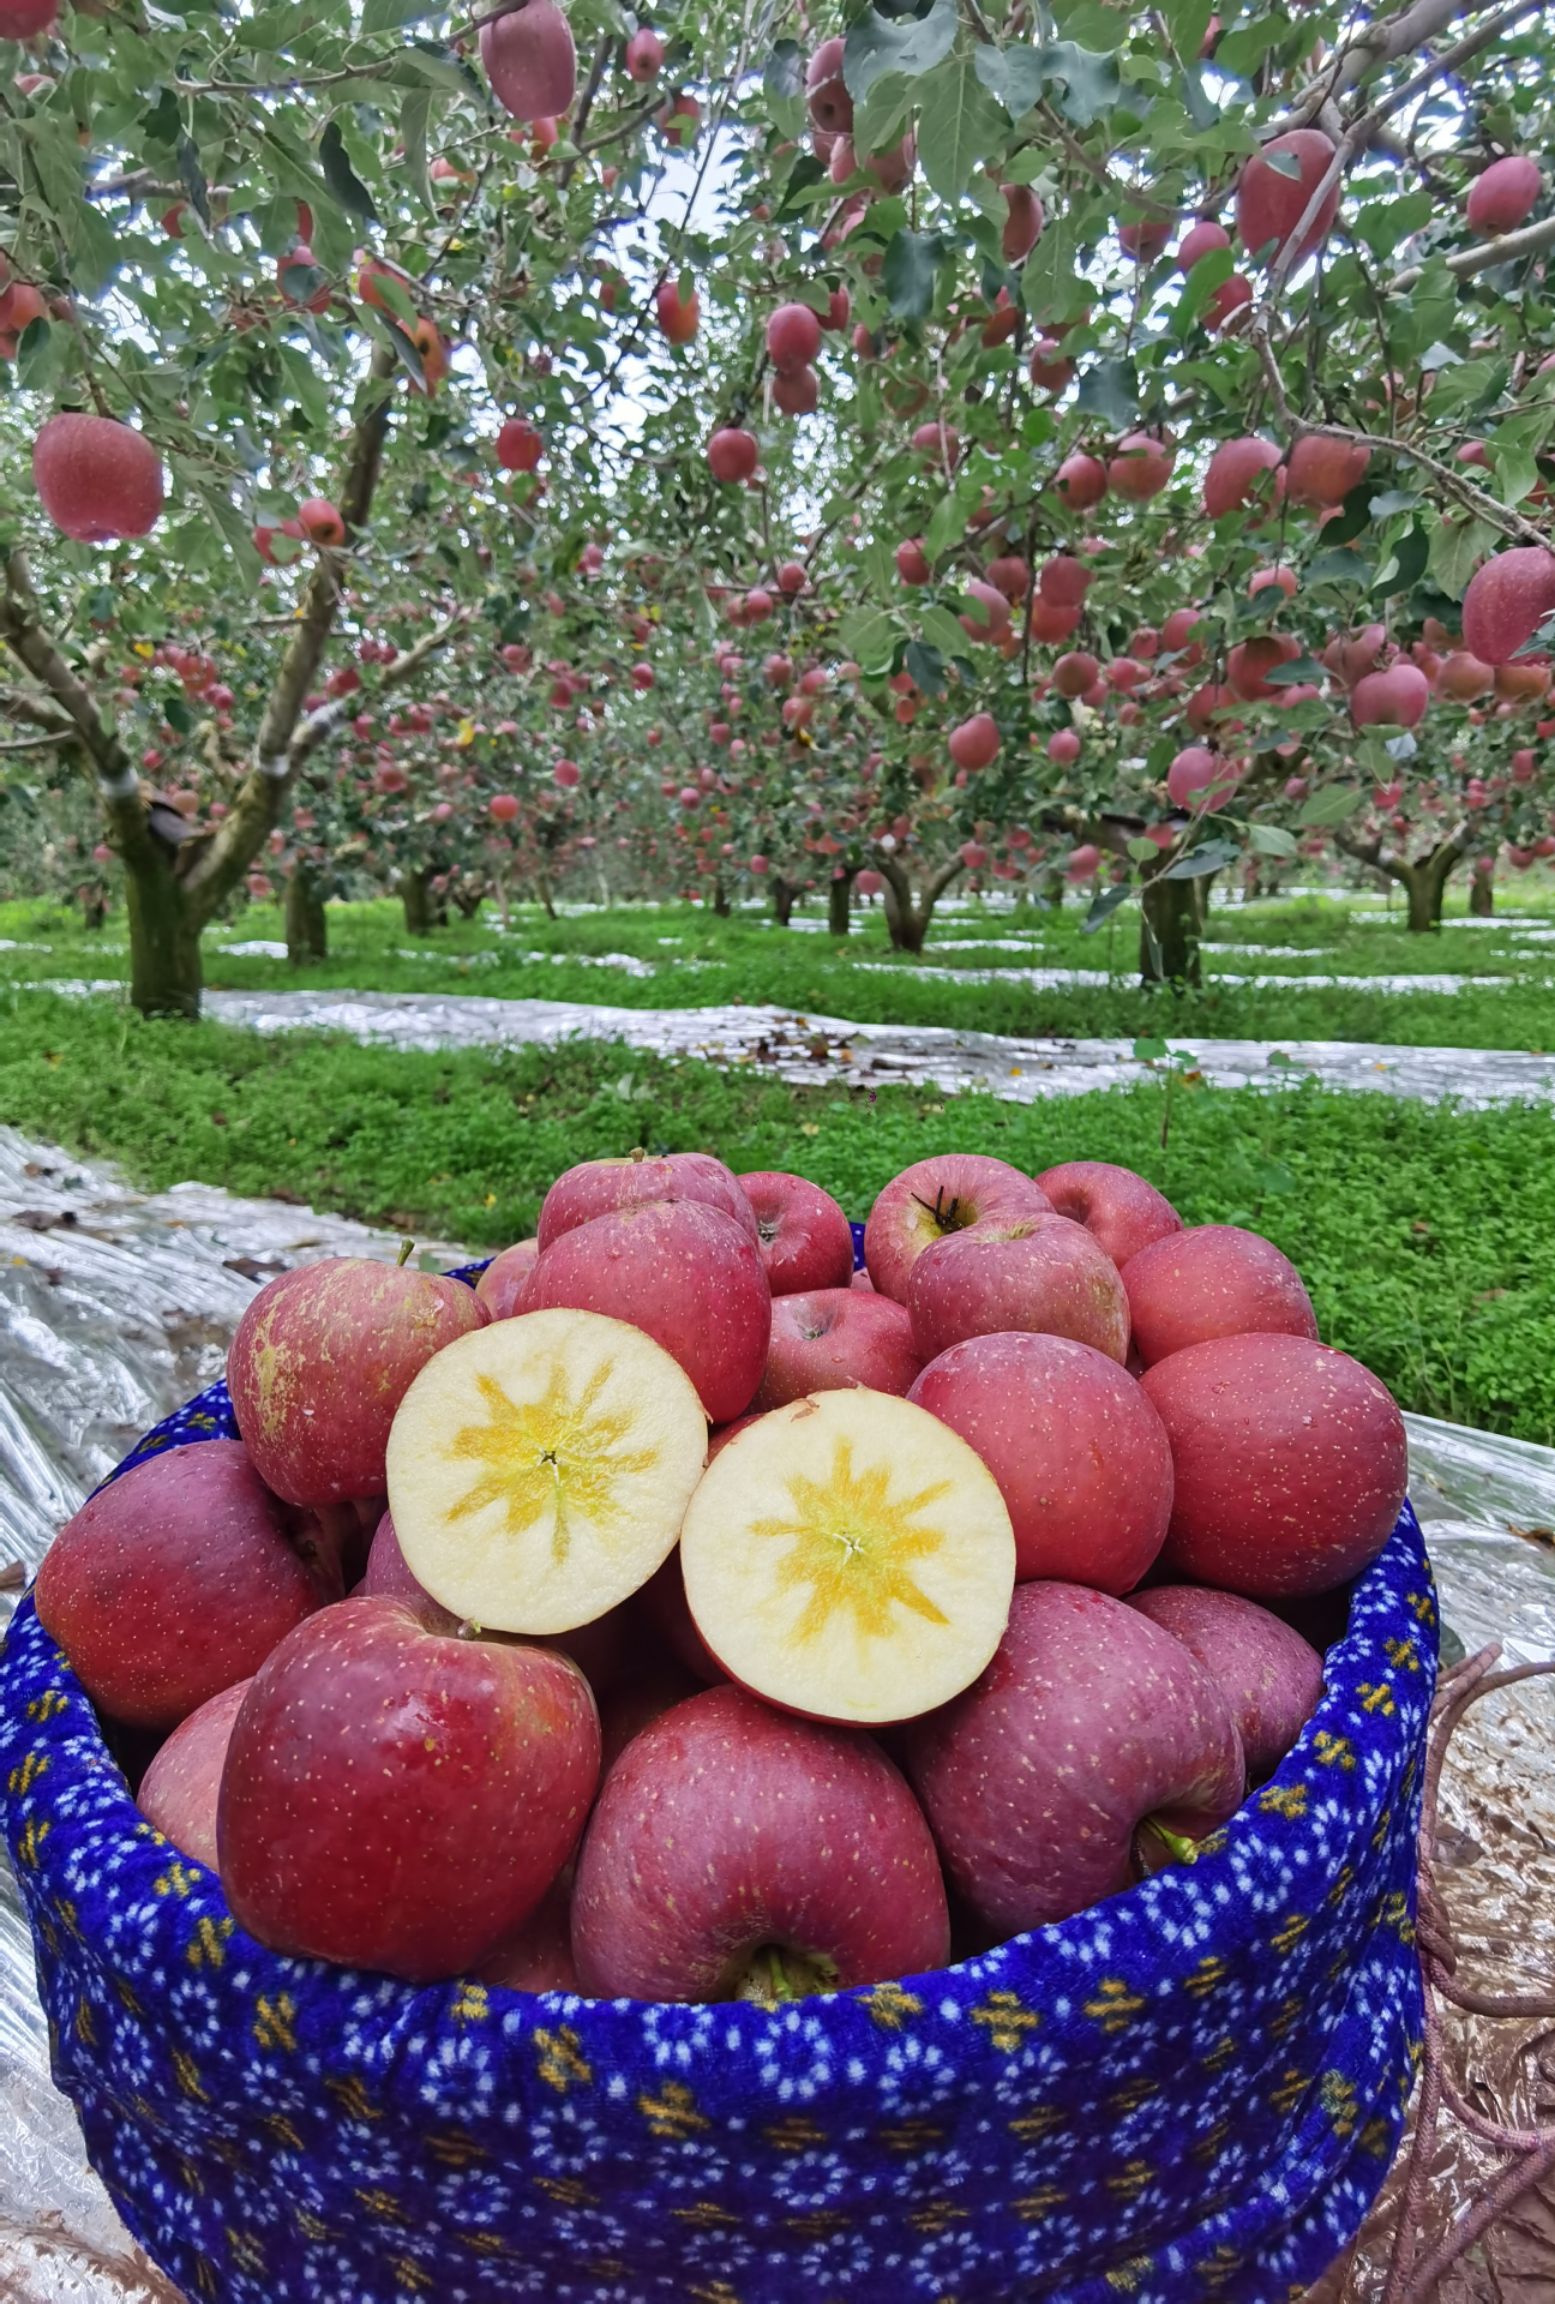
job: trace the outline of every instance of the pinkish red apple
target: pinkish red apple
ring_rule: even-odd
[[[847,1216],[831,1195],[801,1176],[775,1171],[744,1172],[736,1179],[755,1216],[761,1255],[773,1296],[849,1286],[854,1270],[853,1234]]]
[[[1028,1177],[1006,1162],[984,1155],[951,1153],[917,1162],[893,1178],[877,1196],[864,1232],[866,1265],[878,1291],[905,1302],[910,1273],[919,1256],[933,1243],[989,1217],[1014,1218],[1047,1214],[1051,1203]]]
[[[771,1339],[766,1367],[754,1406],[763,1412],[816,1392],[855,1386],[898,1395],[906,1395],[922,1366],[908,1309],[885,1295],[854,1290],[851,1285],[783,1296],[774,1300]]]
[[[217,1818],[220,1784],[233,1725],[252,1678],[242,1679],[209,1699],[179,1724],[153,1757],[140,1782],[136,1802],[143,1816],[183,1854],[213,1871],[217,1869]]]
[[[1108,1162],[1083,1160],[1064,1163],[1037,1174],[1035,1180],[1057,1213],[1082,1224],[1117,1267],[1154,1241],[1182,1229],[1182,1220],[1165,1196],[1136,1172]]]
[[[732,1171],[711,1155],[692,1152],[651,1158],[635,1154],[626,1158],[603,1158],[581,1163],[563,1172],[547,1191],[538,1217],[537,1240],[542,1253],[566,1232],[601,1215],[650,1202],[694,1201],[717,1209],[734,1220],[755,1240],[758,1236],[753,1211]]]
[[[969,1230],[953,1233],[928,1247],[913,1267],[907,1297],[915,1341],[925,1362],[969,1337],[1004,1331],[1024,1331],[1072,1337],[1121,1363],[1127,1355],[1129,1332],[1127,1301],[1117,1268],[1085,1227],[1055,1214],[1007,1219],[987,1217]]]
[[[1210,1338],[1249,1333],[1283,1333],[1315,1339],[1319,1330],[1309,1295],[1294,1265],[1264,1236],[1233,1226],[1200,1226],[1181,1231],[1145,1247],[1121,1269],[1129,1304],[1134,1348],[1145,1367]]]
[[[1133,1595],[1128,1604],[1182,1642],[1217,1683],[1229,1701],[1241,1735],[1250,1781],[1262,1782],[1292,1748],[1324,1692],[1323,1658],[1299,1632],[1263,1607],[1236,1594],[1185,1585],[1161,1585]]]

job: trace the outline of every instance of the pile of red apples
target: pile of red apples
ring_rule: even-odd
[[[1323,1345],[1298,1271],[1269,1241],[1236,1227],[1188,1227],[1147,1180],[1109,1163],[1073,1162],[1032,1178],[997,1158],[957,1154],[918,1161],[884,1187],[868,1219],[862,1273],[843,1210],[808,1180],[682,1154],[584,1162],[551,1185],[534,1238],[496,1257],[477,1284],[357,1259],[307,1265],[262,1288],[236,1331],[227,1372],[240,1435],[154,1455],[95,1495],[59,1534],[38,1575],[35,1603],[128,1760],[145,1817],[183,1853],[217,1870],[236,1919],[266,1946],[424,1983],[449,1978],[651,2000],[779,1999],[915,1974],[1081,1910],[1196,1852],[1292,1747],[1323,1691],[1322,1639],[1344,1624],[1344,1589],[1387,1543],[1405,1492],[1405,1430],[1387,1389],[1354,1359]]]

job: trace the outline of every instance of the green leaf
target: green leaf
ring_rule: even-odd
[[[856,158],[861,158],[892,148],[901,141],[916,92],[913,83],[896,73],[885,73],[875,81],[867,97],[855,107],[852,141]]]
[[[940,233],[900,230],[892,238],[885,253],[882,277],[890,310],[894,318],[919,321],[927,318],[932,309],[939,272],[948,251]]]
[[[966,512],[957,497],[951,494],[942,499],[933,512],[924,535],[924,550],[930,561],[937,561],[951,546],[960,542],[965,532]]]
[[[1236,843],[1217,838],[1205,841],[1174,860],[1161,876],[1167,880],[1177,881],[1207,876],[1239,860],[1241,852]]]
[[[1028,310],[1039,325],[1070,316],[1082,303],[1090,301],[1091,290],[1076,272],[1078,242],[1075,227],[1068,217],[1062,216],[1049,222],[1031,255],[1027,259],[1022,272],[1022,294]]]
[[[1539,482],[1540,474],[1537,462],[1531,451],[1514,441],[1505,441],[1499,433],[1490,445],[1492,461],[1499,488],[1500,500],[1510,508],[1522,502]]]
[[[890,611],[874,606],[866,606],[853,611],[843,619],[839,631],[839,643],[845,655],[856,660],[865,674],[876,674],[889,670],[895,651],[895,621]]]
[[[179,175],[202,225],[208,232],[213,227],[207,180],[195,141],[186,133],[180,133],[175,150],[175,157]]]
[[[1123,881],[1109,886],[1098,893],[1090,906],[1082,923],[1083,931],[1093,933],[1106,923],[1108,918],[1136,893],[1131,882]]]
[[[1150,864],[1160,855],[1156,842],[1142,836],[1138,836],[1128,840],[1126,845],[1127,853],[1131,860],[1138,864]]]
[[[1282,827],[1253,822],[1248,828],[1250,842],[1256,853],[1277,858],[1293,858],[1299,853],[1299,846],[1293,835]]]
[[[1296,820],[1301,827],[1313,829],[1330,828],[1344,822],[1363,805],[1364,793],[1357,787],[1338,785],[1326,785],[1312,793],[1302,805]]]
[[[957,618],[942,606],[931,603],[924,607],[919,616],[921,637],[948,658],[965,660],[968,655],[970,643]]]
[[[1088,128],[1116,103],[1121,93],[1121,76],[1114,56],[1097,54],[1068,41],[1049,42],[1040,53],[1046,79],[1064,89],[1057,108],[1077,127]]]
[[[805,54],[796,41],[785,39],[777,42],[767,58],[763,71],[763,88],[769,114],[780,134],[787,138],[798,139],[805,128]]]
[[[370,193],[357,176],[347,155],[339,123],[333,118],[325,126],[319,145],[319,160],[328,188],[341,206],[364,221],[378,222],[378,212]]]
[[[16,355],[17,380],[25,390],[49,395],[64,372],[71,347],[71,332],[65,327],[51,325],[46,318],[40,316],[29,323],[18,343]]]
[[[1426,532],[1416,522],[1395,543],[1373,582],[1373,589],[1386,597],[1411,590],[1425,572],[1429,554],[1430,540]]]
[[[904,658],[904,667],[918,689],[926,695],[937,696],[943,693],[946,685],[944,659],[939,650],[915,639],[908,642]]]
[[[364,0],[360,29],[364,39],[395,31],[441,11],[442,0]]]
[[[1137,415],[1139,397],[1137,371],[1133,362],[1126,359],[1104,359],[1093,362],[1081,375],[1076,396],[1078,407],[1082,412],[1096,414],[1115,430],[1125,431]]]
[[[1178,301],[1179,308],[1187,318],[1195,317],[1217,288],[1229,278],[1236,268],[1236,250],[1229,248],[1213,250],[1195,263],[1183,284]]]
[[[1384,521],[1402,512],[1413,509],[1422,501],[1416,492],[1401,488],[1393,488],[1374,495],[1370,500],[1370,517],[1375,520]]]
[[[1219,107],[1210,91],[1209,76],[1204,66],[1195,62],[1186,66],[1181,74],[1180,83],[1184,107],[1194,128],[1202,133],[1216,127],[1221,116]]]
[[[1323,664],[1304,654],[1296,659],[1273,668],[1265,677],[1265,685],[1284,686],[1323,681],[1327,676]]]
[[[431,92],[424,87],[408,91],[401,106],[400,129],[408,178],[428,215],[435,217],[437,205],[430,179],[428,161],[428,141],[431,101]]]
[[[977,76],[973,51],[963,47],[942,61],[923,82],[918,127],[918,160],[928,184],[946,202],[959,202],[965,192],[976,164],[996,150],[1004,133],[996,105]]]
[[[1013,121],[1020,119],[1037,105],[1046,90],[1048,76],[1041,53],[1035,49],[1019,46],[1000,49],[979,42],[974,51],[974,64],[980,82],[999,103]]]
[[[1060,13],[1061,28],[1066,39],[1096,52],[1109,53],[1122,46],[1128,37],[1131,22],[1127,12],[1108,5],[1106,0],[1074,0],[1074,4],[1063,7]]]
[[[843,80],[856,103],[866,97],[873,82],[887,72],[896,72],[913,79],[928,72],[952,52],[958,27],[958,0],[935,0],[926,15],[899,20],[888,19],[872,7],[853,24],[846,37]]]
[[[1474,571],[1496,542],[1497,532],[1486,522],[1477,518],[1444,519],[1439,522],[1432,535],[1428,560],[1429,574],[1439,589],[1451,599],[1460,599]]]
[[[1509,379],[1509,369],[1506,360],[1485,358],[1460,362],[1438,373],[1432,392],[1430,405],[1433,418],[1439,415],[1490,405],[1501,396]]]

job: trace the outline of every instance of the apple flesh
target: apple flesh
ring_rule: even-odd
[[[136,1803],[144,1817],[184,1855],[214,1871],[217,1867],[217,1818],[220,1785],[233,1724],[251,1682],[251,1676],[211,1697],[177,1727],[153,1757],[140,1782]]]
[[[1016,1545],[1016,1580],[1061,1579],[1119,1595],[1131,1591],[1153,1564],[1165,1539],[1173,1493],[1172,1456],[1163,1424],[1136,1382],[1112,1358],[1069,1338],[1028,1333],[993,1333],[958,1342],[924,1368],[907,1397],[959,1433],[992,1473],[1009,1510]]]
[[[905,1396],[922,1366],[907,1308],[888,1297],[841,1286],[779,1297],[773,1304],[772,1336],[766,1369],[754,1403],[758,1411],[779,1407],[812,1393],[852,1386]]]
[[[727,1675],[771,1701],[817,1719],[869,1724],[902,1720],[944,1702],[977,1677],[999,1644],[1013,1587],[1015,1558],[1010,1518],[996,1482],[965,1441],[922,1409],[891,1395],[851,1388],[818,1394],[765,1414],[723,1450],[697,1487],[682,1528],[680,1554],[687,1601],[697,1630]]]
[[[560,1175],[547,1192],[538,1218],[537,1239],[542,1254],[567,1232],[598,1217],[651,1202],[695,1201],[717,1209],[734,1220],[755,1240],[759,1239],[754,1211],[733,1172],[710,1155],[693,1153],[655,1158],[600,1159],[579,1164]]]
[[[1182,1642],[1224,1691],[1237,1721],[1250,1780],[1256,1784],[1271,1774],[1294,1745],[1323,1694],[1324,1664],[1316,1649],[1297,1630],[1255,1602],[1235,1594],[1186,1585],[1162,1585],[1133,1595],[1128,1604]]]
[[[492,1259],[477,1281],[475,1293],[490,1320],[511,1318],[525,1309],[528,1288],[539,1253],[539,1240],[532,1238],[514,1244]]]
[[[907,1771],[927,1813],[953,1886],[978,1918],[1004,1937],[1066,1918],[1124,1890],[1167,1857],[1174,1840],[1200,1838],[1230,1817],[1244,1796],[1244,1757],[1230,1706],[1216,1683],[1182,1644],[1117,1599],[1064,1582],[1033,1582],[1017,1588],[1001,1649],[975,1686],[941,1712],[912,1726],[906,1741]]]
[[[1145,1178],[1126,1168],[1102,1161],[1073,1161],[1054,1166],[1034,1179],[1057,1213],[1083,1225],[1119,1269],[1134,1255],[1157,1240],[1182,1229],[1182,1220],[1169,1201]]]
[[[706,1457],[706,1425],[695,1390],[671,1356],[638,1328],[585,1311],[543,1309],[492,1325],[438,1354],[411,1387],[393,1424],[388,1453],[390,1505],[398,1546],[410,1574],[433,1599],[461,1620],[495,1630],[546,1636],[592,1623],[645,1583],[671,1551]],[[710,1223],[728,1221],[699,1209]]]
[[[1084,1226],[1052,1214],[1008,1220],[986,1219],[966,1232],[950,1235],[929,1247],[914,1265],[907,1298],[915,1340],[925,1362],[971,1336],[1015,1330],[1073,1337],[1121,1363],[1127,1355],[1129,1336],[1127,1299],[1116,1267]]]
[[[266,1489],[241,1442],[213,1439],[149,1458],[95,1493],[58,1533],[39,1570],[34,1596],[39,1621],[61,1648],[92,1701],[115,1720],[157,1731],[170,1730],[221,1691],[254,1673],[277,1643],[306,1617],[342,1595],[333,1549],[318,1544],[313,1521],[288,1509]]]
[[[854,1270],[853,1234],[847,1216],[833,1197],[801,1176],[775,1171],[741,1173],[737,1180],[755,1216],[761,1253],[773,1297],[849,1286]]]
[[[877,1291],[905,1303],[912,1266],[930,1245],[991,1216],[1013,1219],[1049,1213],[1051,1205],[1033,1181],[1009,1164],[981,1154],[948,1154],[917,1162],[889,1181],[873,1204],[865,1231],[865,1258],[870,1277]]]
[[[592,1994],[664,2001],[787,2000],[814,1990],[841,1990],[938,1968],[949,1957],[950,1933],[944,1886],[927,1823],[899,1772],[870,1737],[781,1716],[739,1688],[720,1688],[697,1695],[654,1720],[627,1747],[608,1776],[583,1843],[573,1902],[573,1949],[581,1985]]]
[[[694,1385],[710,1423],[726,1423],[749,1409],[766,1366],[772,1318],[770,1289],[753,1236],[729,1215],[696,1200],[628,1206],[581,1224],[542,1249],[526,1298],[530,1311],[564,1308],[592,1312],[636,1325],[676,1361]]]
[[[513,1935],[539,1904],[572,1852],[597,1786],[601,1746],[597,1711],[585,1678],[569,1660],[542,1648],[446,1637],[394,1599],[352,1599],[300,1626],[261,1666],[234,1723],[221,1790],[217,1830],[222,1883],[238,1924],[273,1949],[428,1983],[465,1973]]]
[[[238,1427],[261,1478],[289,1503],[319,1506],[385,1493],[385,1451],[391,1422],[414,1377],[442,1347],[484,1325],[487,1313],[472,1289],[459,1281],[360,1258],[326,1260],[285,1274],[262,1289],[243,1314],[228,1354],[227,1379]]]
[[[1323,1593],[1349,1580],[1380,1554],[1397,1520],[1407,1481],[1406,1434],[1398,1407],[1382,1383],[1356,1360],[1302,1336],[1272,1334],[1221,1337],[1176,1352],[1146,1371],[1140,1382],[1166,1426],[1174,1461],[1174,1509],[1160,1564],[1174,1575],[1264,1600]]]
[[[1122,1270],[1129,1307],[1134,1348],[1145,1366],[1212,1338],[1249,1333],[1286,1333],[1315,1340],[1319,1331],[1312,1304],[1295,1266],[1265,1237],[1234,1226],[1191,1227],[1141,1250]]]

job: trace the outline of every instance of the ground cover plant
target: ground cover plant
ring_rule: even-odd
[[[909,1090],[794,1089],[753,1069],[670,1064],[610,1044],[439,1055],[362,1048],[337,1036],[305,1034],[270,1040],[205,1022],[192,1029],[145,1023],[124,1010],[33,994],[0,1011],[0,1116],[33,1135],[124,1162],[136,1180],[160,1188],[191,1176],[246,1194],[282,1195],[471,1249],[496,1249],[532,1229],[545,1181],[571,1160],[631,1149],[710,1147],[737,1169],[798,1168],[861,1216],[888,1177],[931,1148],[985,1150],[1031,1172],[1070,1158],[1102,1158],[1140,1169],[1194,1222],[1236,1222],[1264,1232],[1301,1264],[1326,1336],[1375,1367],[1408,1407],[1555,1445],[1555,1311],[1548,1284],[1548,1242],[1555,1233],[1555,1173],[1546,1107],[1472,1112],[1301,1087],[1226,1092],[1148,1073],[1134,1089],[1023,1106]]]

